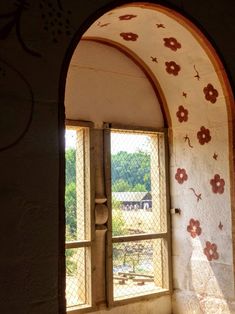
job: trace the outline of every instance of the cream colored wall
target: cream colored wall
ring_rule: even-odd
[[[163,127],[163,118],[158,100],[150,83],[140,68],[130,59],[125,55],[114,48],[99,43],[86,41],[80,41],[78,46],[73,55],[69,69],[66,84],[65,102],[66,110],[66,118],[71,119],[90,120],[101,126],[103,122],[118,122],[123,124],[153,127]]]

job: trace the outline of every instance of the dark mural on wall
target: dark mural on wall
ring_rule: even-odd
[[[34,97],[32,89],[30,84],[24,76],[16,69],[5,61],[0,58],[0,87],[2,91],[1,104],[0,127],[0,133],[5,135],[0,137],[0,152],[10,148],[19,142],[24,136],[28,130],[30,126],[32,119],[34,107]],[[16,102],[12,101],[11,96],[19,95],[17,94],[23,95],[22,99],[19,105],[19,100],[15,101]]]

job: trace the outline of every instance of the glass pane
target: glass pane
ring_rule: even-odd
[[[77,248],[73,249],[66,249],[66,295],[67,307],[82,305],[90,305],[90,296],[91,274],[89,265],[90,255],[90,248]]]
[[[166,204],[165,200],[166,196],[165,185],[164,144],[164,138],[163,134],[132,131],[115,131],[111,131],[111,157],[112,197],[112,212],[113,218],[112,222],[113,236],[147,233],[153,233],[166,231]]]
[[[141,295],[158,292],[168,288],[168,273],[166,269],[167,261],[167,252],[166,241],[162,239],[157,239],[155,240],[146,240],[129,242],[117,243],[113,244],[113,280],[114,300],[116,300],[131,297],[135,297]]]
[[[66,165],[66,178],[65,197],[66,219],[66,241],[83,240],[90,240],[90,206],[89,189],[90,185],[89,164],[89,129],[87,128],[66,129],[66,153],[65,157]],[[79,218],[79,224],[78,221],[78,216]]]

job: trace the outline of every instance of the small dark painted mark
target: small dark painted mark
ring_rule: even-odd
[[[151,55],[152,62],[154,62],[158,63],[158,61],[156,57],[152,57]]]
[[[223,228],[223,224],[221,222],[221,220],[218,226],[221,231]]]

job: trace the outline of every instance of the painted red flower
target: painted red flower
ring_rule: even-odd
[[[177,76],[181,68],[180,67],[180,66],[173,61],[169,61],[171,62],[165,62],[166,67],[166,71],[170,74],[174,74],[172,75]]]
[[[175,178],[179,184],[183,184],[184,181],[187,181],[188,177],[188,176],[185,169],[178,168],[176,174],[175,173]]]
[[[201,234],[201,230],[200,223],[198,220],[194,220],[193,217],[191,220],[190,218],[189,225],[187,227],[187,231],[190,233],[192,238],[196,238],[195,237],[200,235]]]
[[[215,103],[219,94],[217,90],[214,88],[212,84],[208,84],[207,87],[204,88],[203,91],[205,95],[206,100],[210,101],[211,103]]]
[[[163,44],[167,47],[174,51],[176,51],[176,50],[181,48],[181,45],[175,38],[171,37],[169,38],[165,38],[163,39],[165,43]]]
[[[130,14],[126,14],[126,15],[119,16],[119,19],[122,20],[129,20],[133,18],[137,17],[137,15]]]
[[[217,193],[222,194],[224,193],[224,189],[225,183],[224,179],[220,178],[220,175],[216,174],[213,179],[210,180],[210,185],[211,183],[213,193]]]
[[[188,119],[188,110],[183,107],[184,106],[179,106],[176,115],[177,116],[180,123],[184,122],[182,121],[186,122]]]
[[[123,37],[124,40],[129,41],[136,41],[138,37],[138,35],[134,33],[130,32],[126,32],[128,33],[120,33],[120,36]]]
[[[212,261],[212,259],[213,259],[217,260],[219,257],[219,255],[217,251],[217,245],[214,243],[212,243],[208,241],[206,241],[206,247],[204,249],[204,253],[207,257],[208,261]]]
[[[210,130],[205,128],[203,125],[200,129],[200,131],[198,131],[197,136],[198,139],[200,144],[203,145],[206,143],[210,142],[211,140]]]

